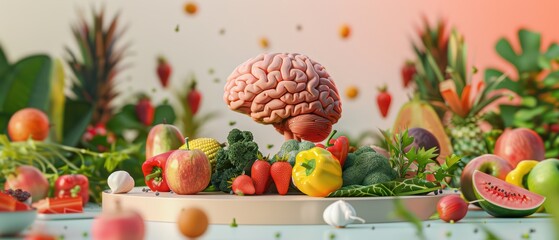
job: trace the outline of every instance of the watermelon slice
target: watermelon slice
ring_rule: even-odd
[[[484,210],[491,215],[497,217],[523,217],[528,216],[536,212],[540,206],[544,203],[545,197],[529,191],[521,187],[513,185],[502,180],[477,170],[476,170],[473,175],[472,179],[474,191],[477,199],[482,200],[479,203]]]

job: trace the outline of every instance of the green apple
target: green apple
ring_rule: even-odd
[[[537,164],[531,171],[528,176],[527,182],[529,190],[533,192],[544,196],[549,199],[559,195],[559,159],[555,159],[547,159]],[[543,204],[547,209],[548,200]]]

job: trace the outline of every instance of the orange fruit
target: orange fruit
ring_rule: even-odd
[[[47,138],[49,133],[49,120],[46,114],[40,110],[33,108],[26,108],[18,111],[11,117],[8,123],[8,134],[12,141],[25,141],[31,138],[35,140],[41,141]]]
[[[198,9],[198,7],[196,3],[192,2],[187,2],[184,7],[184,10],[187,14],[192,15],[196,14]]]
[[[351,29],[347,24],[343,24],[339,29],[339,34],[341,38],[345,39],[349,37],[351,33]]]
[[[267,38],[266,37],[262,37],[259,42],[260,42],[260,46],[265,49],[267,49],[269,46],[269,42]]]
[[[202,209],[194,207],[182,209],[179,215],[177,223],[180,231],[183,235],[189,238],[197,238],[205,233],[208,227],[209,223],[208,217]]]
[[[346,88],[346,97],[349,99],[354,99],[358,96],[359,92],[359,89],[355,86],[350,86]]]

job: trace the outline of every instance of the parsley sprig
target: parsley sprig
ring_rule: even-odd
[[[414,141],[414,137],[409,135],[407,129],[402,132],[395,134],[391,134],[386,131],[381,131],[386,142],[387,150],[390,156],[390,160],[391,166],[398,172],[398,178],[405,178],[411,173],[415,173],[415,178],[426,180],[428,175],[432,174],[439,183],[446,185],[445,178],[452,176],[452,172],[457,168],[461,159],[462,158],[453,154],[447,157],[444,163],[440,164],[436,159],[437,155],[437,148],[426,149],[422,147],[420,148],[412,145]]]

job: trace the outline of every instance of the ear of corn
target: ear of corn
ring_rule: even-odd
[[[193,140],[189,140],[189,148],[192,149],[196,149],[200,150],[205,153],[209,160],[211,165],[212,169],[215,169],[216,163],[216,155],[218,151],[218,150],[222,148],[222,144],[221,144],[216,140],[212,138],[198,138]],[[184,145],[179,149],[184,149],[187,147]]]

